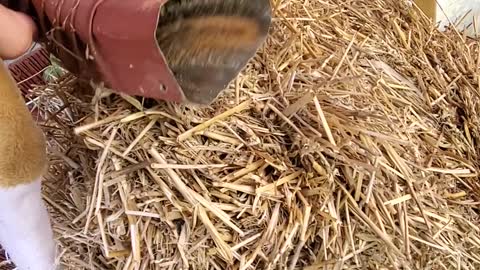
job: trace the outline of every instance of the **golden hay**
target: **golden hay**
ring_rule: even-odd
[[[267,43],[225,94],[209,108],[194,108],[112,95],[90,101],[73,77],[39,89],[42,95],[38,105],[48,107],[44,129],[50,139],[52,167],[47,178],[45,197],[50,206],[66,269],[445,269],[480,269],[479,180],[480,109],[479,42],[467,41],[456,32],[441,33],[401,1],[387,0],[297,0],[275,2],[275,20]]]

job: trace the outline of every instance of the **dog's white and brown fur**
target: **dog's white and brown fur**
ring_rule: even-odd
[[[35,122],[16,84],[4,64],[0,60],[0,242],[20,270],[55,270],[55,245],[48,213],[42,200],[40,187],[43,175],[47,167],[46,143],[44,135]]]
[[[47,168],[46,141],[44,136],[28,110],[17,86],[0,59],[0,243],[6,250],[19,270],[51,270],[58,269],[56,265],[56,250],[49,217],[41,196],[41,186],[42,176]],[[435,22],[441,22],[440,27],[445,26],[449,21],[453,22],[471,9],[473,10],[464,22],[458,26],[460,31],[478,17],[480,9],[480,0],[436,0],[418,0],[413,1]],[[471,35],[474,33],[471,29],[467,34]]]
[[[479,17],[480,19],[480,0],[414,0],[415,4],[422,10],[424,14],[434,22],[432,23],[438,24],[439,30],[444,30],[446,26],[453,24],[457,30],[462,31],[469,37],[476,37],[480,32]]]

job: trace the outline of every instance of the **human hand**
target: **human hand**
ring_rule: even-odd
[[[0,59],[8,60],[9,59],[14,59],[24,54],[29,49],[33,42],[37,29],[32,19],[25,14],[13,11],[0,4]]]

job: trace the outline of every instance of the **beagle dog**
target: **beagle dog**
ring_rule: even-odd
[[[42,176],[47,168],[46,141],[41,129],[37,125],[27,107],[20,91],[5,65],[0,62],[0,242],[20,270],[54,270],[55,258],[55,245],[48,213],[41,196],[41,186]]]

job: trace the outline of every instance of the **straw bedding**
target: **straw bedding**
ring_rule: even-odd
[[[38,89],[44,122],[43,127],[49,138],[52,167],[46,178],[45,197],[52,214],[66,269],[435,269],[476,269],[480,268],[479,187],[478,179],[480,131],[479,42],[467,40],[454,31],[441,33],[401,1],[386,0],[352,1],[327,0],[275,1],[275,16],[269,40],[243,72],[214,104],[203,108],[134,99],[97,91],[93,98],[71,75]]]

